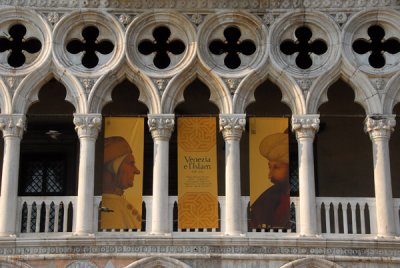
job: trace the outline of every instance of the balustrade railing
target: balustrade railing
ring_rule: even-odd
[[[317,222],[320,234],[327,236],[333,236],[342,234],[351,235],[374,235],[376,231],[376,211],[374,198],[348,198],[326,197],[316,197],[317,209]],[[74,230],[77,200],[77,196],[20,196],[18,200],[18,232],[23,235],[45,233],[68,234]],[[219,224],[217,228],[207,229],[178,229],[178,198],[174,196],[169,196],[168,225],[174,235],[217,234],[224,233],[225,219],[225,196],[218,197],[219,207]],[[142,229],[100,229],[101,196],[94,197],[95,224],[94,228],[98,235],[110,235],[118,233],[143,234],[150,233],[152,213],[152,196],[144,196],[142,206]],[[299,197],[291,197],[291,228],[286,230],[278,229],[248,229],[242,231],[250,236],[258,236],[264,233],[284,233],[288,235],[295,235],[299,230]],[[243,229],[248,226],[249,197],[245,195],[242,199]],[[397,233],[400,233],[400,199],[394,199],[394,212],[397,229]]]

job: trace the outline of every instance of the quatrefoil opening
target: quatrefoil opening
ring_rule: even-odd
[[[256,50],[256,46],[252,40],[240,40],[241,32],[238,28],[230,26],[224,30],[224,35],[225,39],[224,41],[220,40],[214,40],[209,44],[209,49],[213,55],[219,55],[226,54],[224,60],[224,64],[230,69],[234,69],[238,68],[241,64],[241,60],[239,56],[241,54],[248,56],[254,54]]]
[[[296,58],[296,64],[299,68],[303,69],[307,69],[311,67],[313,63],[311,56],[312,52],[317,55],[322,55],[326,52],[328,48],[324,40],[311,40],[312,36],[312,31],[307,27],[303,26],[295,29],[295,35],[297,39],[296,41],[290,40],[285,40],[280,44],[280,48],[281,52],[287,55],[292,55],[297,52],[298,54]]]
[[[368,28],[367,34],[370,38],[369,40],[363,39],[358,39],[353,43],[352,47],[354,51],[358,54],[364,54],[370,52],[368,59],[369,64],[374,68],[381,68],[386,65],[385,52],[392,54],[396,54],[400,52],[400,43],[397,38],[391,37],[385,40],[385,30],[381,26],[377,25],[373,25]]]
[[[7,60],[8,64],[13,67],[16,68],[20,67],[25,64],[26,60],[26,55],[25,57],[24,51],[30,54],[38,53],[41,50],[42,46],[41,42],[36,38],[32,37],[27,39],[24,38],[27,31],[25,26],[21,24],[16,24],[11,26],[8,32],[9,36],[4,37],[0,37],[0,53],[4,52],[9,51],[9,54]]]
[[[159,26],[153,30],[152,34],[155,40],[143,40],[139,43],[138,48],[139,52],[144,55],[149,55],[153,53],[155,54],[153,61],[153,63],[157,68],[162,69],[169,67],[171,63],[170,54],[179,55],[185,51],[186,47],[184,43],[180,40],[170,40],[171,32],[169,28],[165,26]]]
[[[107,40],[98,40],[99,34],[100,34],[98,28],[94,26],[87,26],[82,30],[82,34],[83,40],[77,40],[79,39],[72,40],[68,43],[66,48],[69,53],[73,54],[77,54],[83,52],[83,56],[81,60],[82,61],[82,65],[89,69],[93,68],[97,66],[99,62],[99,58],[96,52],[105,55],[110,54],[114,49],[114,45],[111,41]]]

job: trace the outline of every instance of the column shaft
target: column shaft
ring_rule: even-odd
[[[75,235],[89,235],[94,233],[94,226],[93,222],[94,214],[94,185],[95,151],[95,144],[98,132],[101,126],[101,115],[96,114],[92,115],[78,114],[74,114],[74,120],[80,141],[79,173],[78,182],[78,192]]]
[[[154,234],[166,234],[171,232],[170,227],[172,225],[168,216],[169,209],[168,204],[168,190],[169,160],[169,142],[175,123],[173,114],[156,114],[152,115],[148,114],[148,123],[154,142],[154,155],[153,178],[153,191],[152,210],[151,233]]]
[[[242,216],[241,193],[240,170],[240,139],[246,123],[245,119],[245,115],[240,114],[230,115],[224,115],[220,114],[220,129],[222,132],[225,142],[225,197],[225,235],[240,235],[247,229],[247,225],[242,227]]]
[[[365,123],[365,129],[369,134],[372,141],[373,147],[374,178],[377,227],[378,236],[394,236],[396,232],[394,217],[394,211],[393,204],[391,180],[390,163],[389,148],[388,144],[390,137],[395,125],[395,121],[394,116],[388,115],[390,116],[382,116],[378,118],[370,116],[367,117]]]
[[[295,219],[300,222],[300,230],[296,230],[302,235],[307,236],[313,236],[317,234],[317,222],[315,190],[314,165],[313,146],[313,142],[315,135],[319,128],[319,115],[303,115],[301,116],[293,116],[292,121],[292,127],[295,132],[298,143],[299,178],[299,193],[300,219]]]
[[[4,142],[4,156],[3,160],[0,205],[0,236],[16,235],[16,231],[17,213],[19,213],[17,204],[19,171],[20,149],[20,143],[22,136],[25,123],[25,116],[21,115],[2,115],[0,118],[0,128],[3,132]]]

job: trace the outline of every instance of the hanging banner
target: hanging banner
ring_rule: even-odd
[[[141,229],[142,211],[143,158],[144,152],[144,118],[120,117],[109,117],[105,119],[104,154],[102,203],[103,210],[100,215],[101,225],[101,229]]]
[[[211,117],[204,118],[200,117],[187,117],[183,118],[178,118],[178,228],[182,229],[193,228],[218,228],[218,203],[217,180],[217,165],[216,142],[216,119]]]
[[[288,118],[250,118],[249,152],[250,186],[250,227],[254,229],[279,228],[285,229],[290,228],[290,195],[289,172],[289,154],[288,129]]]

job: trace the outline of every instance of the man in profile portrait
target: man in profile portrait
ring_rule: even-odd
[[[126,189],[134,186],[134,176],[141,173],[136,166],[135,159],[131,148],[127,141],[122,136],[113,136],[104,139],[104,159],[103,184],[102,207],[108,210],[101,213],[101,229],[124,229],[139,228],[141,223],[141,216],[137,209],[132,204],[128,202],[123,194]]]
[[[268,177],[271,181],[273,185],[264,191],[254,202],[251,206],[250,209],[251,228],[255,229],[260,228],[264,229],[269,228],[279,228],[286,229],[290,228],[290,195],[289,172],[289,158],[288,137],[288,133],[277,133],[267,136],[262,140],[259,146],[259,153],[268,160],[269,173]]]

